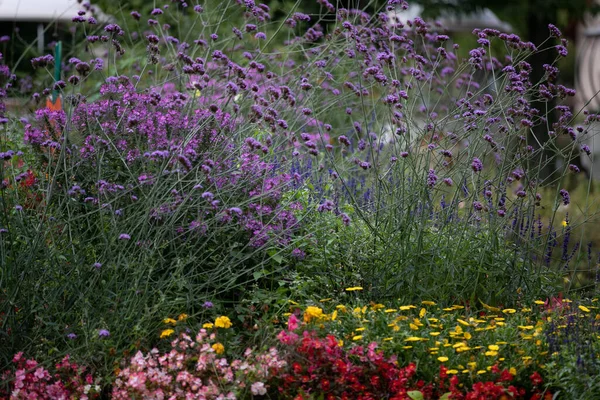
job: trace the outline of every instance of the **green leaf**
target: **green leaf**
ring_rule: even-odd
[[[407,392],[407,394],[411,399],[416,400],[424,400],[424,396],[423,396],[422,392],[418,391],[409,391],[411,392]]]
[[[448,392],[444,394],[440,397],[440,400],[446,400],[450,399],[450,395],[453,393],[450,392]]]
[[[263,276],[263,272],[261,271],[255,271],[253,274],[253,276],[254,280],[258,280],[259,279]]]

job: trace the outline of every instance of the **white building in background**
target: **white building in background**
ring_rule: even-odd
[[[573,106],[575,115],[581,111],[586,110],[592,113],[600,113],[600,16],[586,15],[577,28],[576,37],[576,88],[577,92]],[[592,152],[590,157],[582,153],[582,162],[595,179],[600,179],[600,162],[597,161],[600,156],[600,122],[595,122],[589,127],[589,131],[580,137],[581,142],[587,144]],[[594,1],[600,6],[600,0]]]
[[[25,23],[37,23],[37,36],[36,45],[39,54],[43,53],[46,42],[45,37],[46,31],[50,29],[53,24],[64,23],[72,23],[72,18],[77,16],[78,11],[87,10],[86,16],[89,17],[93,15],[99,22],[107,22],[111,19],[99,10],[96,6],[90,5],[90,1],[85,1],[80,3],[76,0],[0,0],[0,23],[6,27],[10,24]]]

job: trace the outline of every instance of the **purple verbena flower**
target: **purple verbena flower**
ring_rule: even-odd
[[[564,189],[561,189],[559,192],[562,198],[562,201],[565,206],[570,204],[570,195],[568,191]]]
[[[555,38],[560,38],[562,35],[561,31],[554,25],[552,24],[548,24],[548,28],[550,32],[550,36],[557,37]]]
[[[298,248],[295,248],[292,252],[292,257],[293,257],[299,260],[303,260],[306,256],[306,253],[302,250]]]
[[[433,188],[437,182],[438,178],[439,177],[435,174],[435,170],[434,169],[430,169],[428,172],[427,179],[427,185],[429,188]]]

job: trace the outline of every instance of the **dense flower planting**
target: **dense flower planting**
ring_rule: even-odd
[[[595,341],[600,329],[600,318],[594,300],[588,305],[574,303],[569,300],[554,299],[536,302],[531,306],[518,309],[492,307],[485,304],[478,311],[462,306],[437,308],[432,301],[424,301],[421,306],[401,305],[394,309],[378,304],[360,307],[337,305],[327,314],[322,307],[291,305],[292,313],[288,313],[287,322],[277,335],[277,345],[267,350],[247,348],[240,359],[231,355],[229,330],[237,327],[227,316],[217,316],[213,322],[206,322],[194,338],[188,334],[187,315],[164,319],[163,324],[169,327],[160,332],[160,338],[170,338],[168,350],[139,351],[132,357],[121,360],[111,392],[111,398],[196,398],[219,399],[253,398],[263,396],[279,398],[376,399],[551,399],[555,387],[547,381],[555,372],[547,367],[571,355],[570,338],[577,332],[578,342]],[[98,381],[67,357],[55,366],[56,372],[53,376],[33,360],[26,360],[20,352],[14,359],[16,365],[10,398],[48,398],[98,396]],[[595,363],[600,350],[595,343],[589,354],[580,353],[581,363]]]
[[[576,93],[563,83],[556,64],[532,65],[530,56],[544,52],[567,58],[567,39],[551,24],[546,42],[534,44],[516,35],[491,29],[475,29],[473,48],[463,48],[440,26],[418,17],[403,21],[395,17],[410,6],[404,1],[390,0],[372,15],[319,0],[321,15],[307,15],[294,7],[280,22],[272,19],[279,13],[253,0],[229,2],[174,3],[124,14],[127,19],[100,24],[87,2],[73,19],[71,34],[83,43],[65,58],[42,53],[30,61],[34,74],[19,80],[0,55],[0,321],[0,362],[15,364],[2,378],[3,396],[16,398],[117,398],[470,399],[545,398],[579,387],[592,397],[600,388],[582,382],[599,372],[595,300],[575,303],[551,297],[570,288],[586,262],[586,288],[597,289],[600,275],[591,244],[585,250],[571,239],[578,224],[570,215],[575,198],[566,183],[581,171],[570,159],[591,152],[579,139],[592,131],[598,115],[584,111],[581,118],[565,102]],[[29,110],[9,110],[2,100],[30,90]],[[540,172],[559,157],[563,166],[551,179]],[[534,136],[540,126],[548,131],[547,143]],[[49,358],[70,355],[51,368]]]
[[[90,373],[86,372],[86,368],[73,363],[68,356],[54,366],[54,374],[50,372],[36,361],[32,359],[25,359],[23,353],[17,353],[13,359],[15,370],[14,375],[6,371],[2,378],[12,378],[10,397],[12,399],[70,399],[74,398],[86,400],[98,398],[101,389]]]

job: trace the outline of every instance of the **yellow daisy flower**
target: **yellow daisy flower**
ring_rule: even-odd
[[[175,331],[172,329],[166,329],[161,332],[160,337],[161,339],[164,338],[171,336]]]
[[[222,328],[227,329],[231,327],[232,325],[231,321],[230,320],[227,316],[219,316],[215,321],[214,326],[218,328]]]
[[[211,346],[214,351],[218,354],[220,354],[224,353],[225,349],[222,343],[216,343]]]

